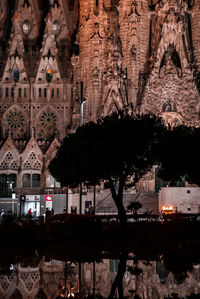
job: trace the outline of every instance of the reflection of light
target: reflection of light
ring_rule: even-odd
[[[30,24],[28,20],[25,20],[22,27],[24,34],[29,34],[30,30]]]
[[[10,265],[10,270],[12,271],[14,268],[13,264]]]
[[[75,288],[69,288],[69,291],[67,296],[68,298],[75,297],[75,296],[72,290]]]
[[[53,24],[53,30],[55,35],[57,35],[59,33],[60,29],[60,25],[58,21],[54,21]]]

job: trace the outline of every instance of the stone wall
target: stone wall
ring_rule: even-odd
[[[199,213],[200,211],[200,188],[198,187],[164,187],[166,188],[162,188],[159,194],[159,210],[161,211],[163,206],[168,207],[172,206],[174,210],[178,212],[185,213]]]

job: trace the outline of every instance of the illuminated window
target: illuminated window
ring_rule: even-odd
[[[47,82],[51,82],[53,77],[53,73],[51,69],[48,69],[46,73],[46,78]]]

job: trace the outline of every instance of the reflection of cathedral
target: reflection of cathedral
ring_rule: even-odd
[[[64,271],[65,263],[57,261],[45,262],[41,261],[40,264],[34,267],[25,267],[19,264],[14,266],[12,270],[12,264],[11,269],[7,274],[0,274],[0,298],[13,298],[20,299],[24,298],[45,299],[45,298],[54,299],[58,296],[59,292],[58,286],[60,282],[64,280]]]
[[[200,55],[199,48],[200,42],[199,29],[200,5],[198,0],[121,0],[117,1],[105,0],[21,0],[9,1],[1,0],[0,5],[0,113],[1,117],[0,128],[0,195],[6,195],[8,187],[7,182],[12,181],[17,192],[21,194],[41,194],[45,188],[54,188],[56,184],[48,173],[48,165],[63,137],[83,122],[97,119],[119,109],[125,109],[129,112],[139,111],[144,112],[152,111],[162,116],[168,122],[172,124],[186,123],[199,126],[200,94]]]
[[[100,294],[104,298],[108,298],[113,283],[118,271],[119,260],[114,260],[104,259],[100,262],[81,263],[63,262],[53,260],[49,262],[41,261],[38,265],[26,267],[20,264],[15,265],[6,273],[0,272],[0,298],[17,299],[53,299],[58,298],[58,294],[66,294],[70,292],[74,294],[81,292],[87,299],[87,294]],[[176,276],[171,272],[167,270],[162,262],[158,261],[138,261],[136,265],[133,260],[127,260],[125,273],[123,277],[123,289],[125,298],[160,299],[169,298],[173,293],[179,296],[173,298],[186,298],[192,294],[200,294],[199,282],[200,270],[199,265],[194,265],[190,272],[186,271],[184,278],[178,281]]]

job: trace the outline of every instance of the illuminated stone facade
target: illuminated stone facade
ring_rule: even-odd
[[[129,113],[154,111],[172,124],[184,123],[199,126],[200,94],[200,33],[200,4],[198,0],[72,0],[21,0],[9,2],[2,0],[0,4],[0,113],[1,117],[0,128],[0,176],[1,194],[5,193],[7,181],[13,181],[17,192],[35,194],[43,192],[45,188],[54,187],[48,172],[48,165],[63,137],[83,122],[97,119],[119,109],[126,109]]]

